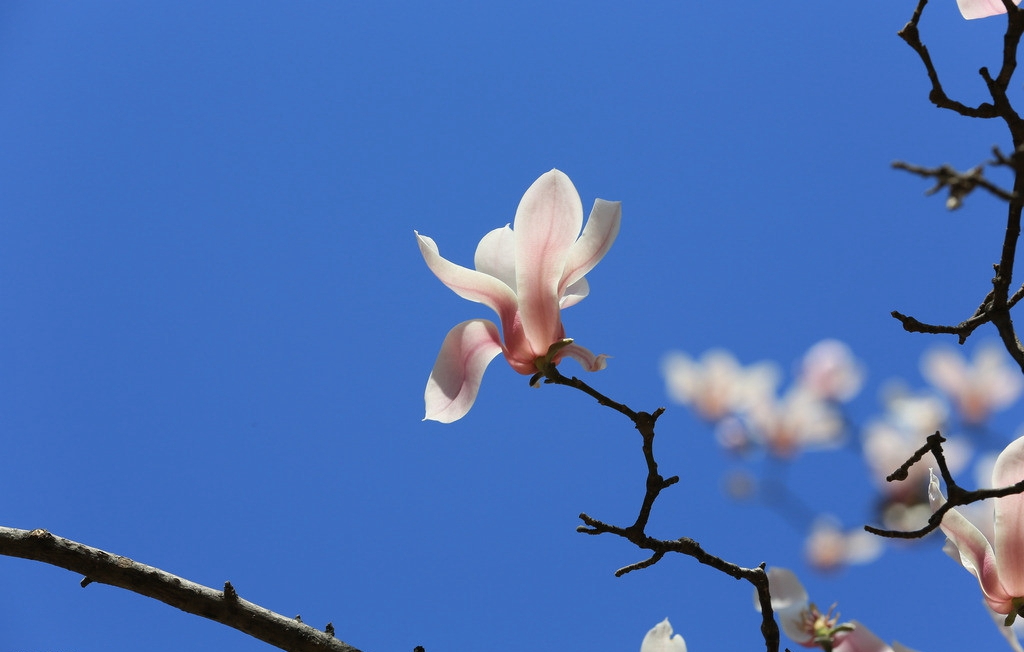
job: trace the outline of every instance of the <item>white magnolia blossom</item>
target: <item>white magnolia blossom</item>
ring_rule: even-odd
[[[683,638],[677,634],[673,635],[673,629],[667,618],[650,630],[645,636],[642,642],[640,652],[687,652],[687,647]]]
[[[839,623],[838,615],[830,611],[823,614],[809,601],[809,597],[803,585],[792,571],[782,568],[771,568],[767,570],[772,608],[778,617],[783,632],[796,643],[808,647],[822,647],[837,652],[914,652],[895,641],[891,647],[857,621]],[[754,605],[757,612],[761,611],[759,598],[755,589],[754,596]],[[826,642],[830,647],[826,648],[818,641]]]
[[[967,423],[974,424],[984,423],[993,411],[1005,408],[1017,400],[1024,389],[1024,378],[1018,369],[1011,365],[1009,357],[997,343],[989,343],[978,347],[975,351],[972,361],[968,362],[958,350],[944,347],[932,349],[924,354],[921,364],[922,375],[934,386],[950,397],[958,412]]]

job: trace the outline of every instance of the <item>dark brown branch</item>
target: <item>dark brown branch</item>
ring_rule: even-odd
[[[892,311],[891,315],[900,321],[904,329],[909,332],[937,334],[956,334],[960,344],[964,344],[973,331],[979,326],[990,321],[990,317],[985,313],[977,314],[955,326],[947,326],[927,324],[897,311]]]
[[[762,613],[761,631],[768,652],[779,652],[780,633],[773,614],[768,580],[764,562],[754,568],[745,568],[708,553],[694,540],[686,537],[666,541],[649,537],[645,532],[654,503],[663,490],[679,481],[678,475],[665,479],[659,472],[654,452],[655,425],[665,408],[659,408],[652,413],[638,412],[605,396],[577,378],[563,376],[554,365],[544,365],[544,371],[530,380],[533,385],[542,376],[545,383],[569,386],[588,394],[600,403],[628,417],[642,437],[642,448],[647,468],[646,490],[635,523],[625,528],[608,524],[582,513],[578,516],[585,523],[577,528],[578,532],[591,535],[612,534],[626,539],[638,547],[653,552],[650,557],[618,569],[614,575],[619,576],[655,565],[670,551],[694,557],[699,563],[710,566],[736,579],[749,581],[756,589]]]
[[[300,619],[285,617],[241,598],[229,582],[222,591],[210,588],[121,556],[59,537],[41,529],[31,531],[0,527],[0,555],[34,560],[63,568],[85,576],[81,584],[99,583],[119,587],[160,601],[184,611],[222,623],[281,649],[293,652],[360,652],[355,648],[333,637],[333,624],[322,632],[302,623]]]
[[[929,0],[920,0],[910,21],[897,33],[919,56],[925,66],[932,88],[929,94],[930,101],[938,107],[954,111],[964,116],[982,118],[994,118],[999,116],[992,104],[984,103],[974,108],[953,100],[947,96],[943,89],[938,75],[926,46],[921,42],[918,26],[924,7]]]

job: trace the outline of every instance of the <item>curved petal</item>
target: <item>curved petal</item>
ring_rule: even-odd
[[[514,232],[507,224],[505,227],[493,230],[484,236],[478,245],[475,254],[474,263],[477,270],[499,279],[515,291],[516,287],[515,268],[515,250],[514,245],[515,239]]]
[[[893,652],[892,648],[859,622],[855,621],[851,621],[855,628],[851,631],[845,634],[834,648],[834,652]]]
[[[1003,587],[998,572],[995,555],[989,542],[981,531],[957,510],[953,509],[944,514],[940,527],[958,551],[960,563],[978,579],[986,601],[990,608],[1002,614],[1007,614],[1011,610],[1012,598]],[[930,471],[929,499],[933,513],[946,502],[941,493],[938,480],[934,473]]]
[[[999,14],[1006,14],[1006,9],[1000,0],[957,0],[958,6],[962,14],[965,19],[973,19],[991,16]],[[1015,4],[1019,5],[1021,0],[1015,0]]]
[[[487,305],[497,313],[503,324],[512,322],[517,309],[516,295],[510,287],[497,278],[489,274],[466,268],[451,262],[441,256],[435,242],[430,238],[415,231],[420,250],[429,268],[442,282],[462,298]]]
[[[582,204],[574,186],[565,174],[557,170],[552,170],[535,181],[525,193],[518,207],[514,221],[515,243],[516,292],[519,299],[519,309],[526,338],[537,355],[542,355],[550,345],[562,337],[563,333],[560,317],[560,283],[570,249],[578,237],[582,224]]]
[[[424,420],[434,420],[444,423],[449,423],[459,419],[467,413],[474,403],[487,365],[502,349],[497,327],[492,322],[485,320],[470,320],[459,324],[447,334],[428,381],[424,395],[426,410]]]
[[[571,247],[560,286],[561,291],[584,277],[604,256],[610,248],[619,232],[621,220],[621,202],[613,202],[597,199],[581,235]]]
[[[684,640],[679,634],[673,635],[672,627],[667,618],[647,632],[642,642],[640,652],[687,652],[687,648]]]
[[[593,372],[606,368],[606,360],[609,356],[605,354],[595,355],[587,349],[581,346],[575,344],[571,344],[561,349],[555,359],[556,363],[566,357],[569,357],[577,361],[585,370]]]
[[[1024,596],[1024,494],[1015,494],[995,499],[994,544],[999,577],[1003,586],[1011,596]],[[998,488],[1012,485],[1024,479],[1024,436],[1013,442],[999,454],[992,473],[993,486]]]
[[[568,287],[563,293],[560,302],[560,308],[563,309],[570,307],[578,303],[589,294],[589,284],[586,278],[581,278]]]
[[[1005,626],[1005,615],[996,613],[990,608],[986,608],[995,625],[1000,633],[1006,640],[1008,644],[1014,652],[1024,652],[1016,633],[1014,626]],[[904,652],[897,647],[898,644],[894,643],[895,652]]]

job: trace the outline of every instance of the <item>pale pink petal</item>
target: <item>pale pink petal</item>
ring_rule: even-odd
[[[556,362],[567,356],[577,361],[585,370],[593,372],[606,368],[606,360],[609,356],[605,354],[595,355],[587,349],[581,346],[575,344],[571,344],[561,349],[555,357]]]
[[[1017,635],[1015,626],[1005,626],[1006,615],[997,613],[986,605],[986,609],[997,629],[1007,642],[1011,649],[1015,652],[1024,652],[1024,647],[1022,647]],[[1014,623],[1018,624],[1021,622],[1019,618]],[[898,648],[895,652],[902,652]]]
[[[958,6],[962,14],[965,19],[973,19],[991,16],[1006,13],[1006,9],[1000,0],[957,0]],[[1020,5],[1020,0],[1014,0],[1014,4]]]
[[[802,645],[808,645],[813,639],[813,634],[804,627],[803,618],[803,612],[809,608],[809,597],[802,584],[793,572],[784,568],[774,567],[768,569],[767,573],[771,598],[771,606],[777,617],[784,633],[792,640]],[[757,612],[762,612],[758,594],[755,589],[754,594],[754,605]]]
[[[1024,596],[1024,494],[1016,494],[995,499],[994,546],[999,569],[999,577],[1003,586],[1010,595]],[[994,487],[1000,488],[1012,485],[1024,480],[1024,437],[1015,440],[1000,453],[993,469],[992,480]]]
[[[428,381],[424,395],[426,410],[424,420],[434,420],[444,423],[449,423],[459,419],[467,413],[475,401],[485,369],[493,358],[502,351],[498,330],[492,322],[485,320],[470,320],[459,324],[447,334]]]
[[[589,294],[589,284],[586,278],[581,278],[569,286],[564,292],[560,301],[560,307],[563,309],[570,307],[578,303]]]
[[[621,202],[613,202],[597,199],[581,235],[575,242],[570,250],[561,281],[560,286],[563,290],[585,276],[603,257],[611,247],[619,231],[621,220]]]
[[[516,294],[508,285],[490,274],[466,268],[450,262],[441,256],[435,242],[430,238],[416,233],[420,250],[429,268],[440,280],[462,298],[487,305],[497,313],[503,325],[511,324],[514,320],[517,307]]]
[[[513,226],[515,237],[516,292],[519,298],[519,310],[526,339],[537,355],[543,355],[551,344],[562,338],[564,333],[560,318],[560,283],[570,249],[578,236],[583,223],[581,202],[575,187],[565,174],[557,170],[552,170],[535,181],[525,193],[518,207]]]
[[[1010,611],[1012,599],[1001,584],[996,562],[996,558],[990,543],[977,527],[954,508],[943,515],[941,528],[958,552],[960,563],[978,579],[987,603],[993,610],[1005,614]],[[928,492],[933,512],[946,503],[945,499],[941,492],[937,478],[932,472]]]
[[[835,652],[893,652],[892,648],[861,624],[856,621],[850,621],[855,627],[855,629],[847,633],[841,635],[841,639],[837,635],[838,644],[833,648]]]
[[[640,652],[687,652],[687,648],[684,640],[679,634],[673,635],[672,627],[667,618],[647,632],[643,640]]]
[[[507,224],[505,227],[493,230],[484,236],[479,243],[475,253],[474,263],[477,270],[498,278],[515,291],[516,287],[514,232]]]

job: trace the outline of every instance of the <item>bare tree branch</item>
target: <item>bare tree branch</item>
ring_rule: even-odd
[[[910,468],[921,461],[926,454],[931,453],[934,457],[946,487],[948,496],[946,502],[932,514],[925,526],[913,531],[888,530],[865,525],[864,530],[883,537],[908,539],[921,538],[940,527],[944,514],[956,507],[991,498],[996,498],[1016,494],[1024,493],[1024,480],[1013,485],[1001,488],[970,491],[964,489],[957,484],[948,467],[941,444],[947,440],[937,432],[928,437],[926,443],[895,471],[885,478],[887,482],[902,481],[908,478]]]
[[[979,165],[964,173],[960,173],[947,164],[936,168],[928,168],[914,165],[900,161],[892,163],[894,168],[904,170],[926,178],[933,178],[937,185],[926,191],[925,195],[932,195],[945,188],[950,192],[945,206],[950,210],[955,210],[962,206],[964,199],[977,188],[982,188],[1000,199],[1009,202],[1015,199],[1014,194],[999,187],[985,179],[983,175],[984,165]]]
[[[995,275],[992,280],[992,290],[972,317],[955,326],[947,326],[928,324],[894,311],[891,315],[900,320],[906,330],[914,332],[957,334],[961,345],[982,323],[993,323],[1006,349],[1024,373],[1024,348],[1016,334],[1010,310],[1020,300],[1021,290],[1009,297],[1021,224],[1021,217],[1024,201],[1024,122],[1010,103],[1007,92],[1017,65],[1017,52],[1024,30],[1024,11],[1006,0],[1007,18],[1002,59],[998,74],[994,78],[985,66],[978,71],[986,86],[992,101],[971,107],[947,97],[927,49],[921,40],[918,25],[927,0],[919,0],[911,19],[898,35],[922,58],[932,87],[928,97],[936,106],[970,117],[1003,119],[1010,133],[1013,145],[1013,154],[1007,158],[994,148],[996,160],[989,164],[1010,166],[1014,172],[1013,190],[1008,192],[988,183],[981,175],[982,165],[966,173],[959,173],[949,167],[925,168],[900,164],[904,169],[936,179],[937,185],[932,192],[948,187],[950,194],[947,205],[956,208],[966,195],[977,187],[981,187],[1008,202],[1007,220],[999,262],[994,265]]]
[[[638,547],[653,553],[650,557],[618,569],[614,575],[619,576],[655,565],[668,553],[673,552],[689,556],[736,579],[749,581],[756,590],[761,608],[761,631],[768,652],[779,652],[780,634],[773,613],[768,579],[764,562],[753,568],[746,568],[726,561],[705,551],[697,541],[687,537],[671,540],[661,540],[650,537],[645,532],[654,503],[662,490],[679,482],[678,475],[665,479],[659,472],[653,449],[656,421],[665,410],[661,407],[652,413],[638,412],[605,396],[577,378],[563,376],[554,365],[544,365],[544,371],[530,380],[532,385],[543,376],[545,383],[569,386],[588,394],[600,403],[628,417],[642,436],[642,448],[648,471],[645,494],[635,522],[626,528],[605,523],[584,513],[578,515],[585,525],[578,526],[577,531],[588,535],[612,534],[626,539]]]
[[[228,581],[222,591],[210,588],[121,556],[56,536],[45,530],[37,529],[32,531],[0,527],[0,554],[38,561],[63,568],[83,575],[82,587],[94,582],[118,587],[155,599],[187,612],[219,622],[289,652],[360,652],[357,649],[335,638],[333,625],[329,623],[323,632],[304,624],[299,617],[288,618],[241,598]]]

